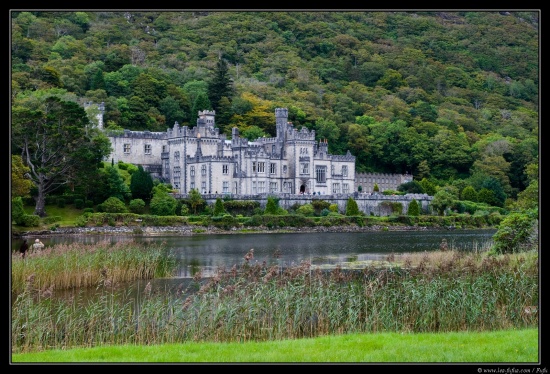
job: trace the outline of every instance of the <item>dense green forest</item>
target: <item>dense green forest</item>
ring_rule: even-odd
[[[356,172],[412,173],[417,181],[427,181],[456,199],[467,190],[472,201],[481,190],[490,190],[496,206],[511,205],[529,193],[531,199],[526,207],[538,206],[540,40],[538,12],[452,11],[307,11],[223,12],[106,11],[12,11],[11,16],[11,66],[12,156],[23,155],[28,148],[22,124],[33,123],[53,112],[42,109],[38,115],[36,102],[46,102],[46,97],[56,96],[61,102],[48,101],[48,107],[76,116],[76,109],[65,103],[105,103],[104,125],[110,129],[163,131],[177,123],[194,127],[198,110],[215,109],[217,127],[230,138],[233,126],[250,139],[275,135],[274,107],[287,107],[292,124],[315,130],[317,139],[327,139],[330,153],[343,154],[348,150],[357,157]],[[100,157],[91,150],[106,146],[100,141],[101,146],[78,150],[77,164]],[[76,178],[75,168],[60,174]],[[24,158],[14,169],[28,167]],[[87,173],[79,173],[81,186]],[[87,112],[93,122],[93,111]]]

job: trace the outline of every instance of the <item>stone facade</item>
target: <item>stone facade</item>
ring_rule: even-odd
[[[392,190],[397,191],[398,186],[401,184],[413,181],[413,175],[407,174],[399,174],[377,173],[355,173],[355,191],[359,191],[359,186],[361,186],[361,192],[366,193],[370,193],[374,192],[374,185],[377,184],[379,188],[379,192],[382,192],[386,190]]]
[[[238,129],[234,127],[230,141],[215,126],[215,111],[200,111],[196,127],[180,126],[177,122],[165,132],[133,131],[126,130],[121,134],[107,133],[114,150],[107,160],[120,161],[140,165],[154,177],[171,184],[176,191],[184,195],[192,189],[196,189],[202,194],[214,194],[251,195],[270,193],[305,194],[349,194],[355,192],[355,157],[348,151],[346,155],[329,155],[327,141],[315,141],[315,131],[310,131],[306,128],[295,129],[288,119],[288,109],[278,107],[275,111],[276,125],[276,136],[272,138],[261,138],[251,141],[240,137]]]

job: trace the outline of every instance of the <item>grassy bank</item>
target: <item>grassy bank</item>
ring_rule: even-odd
[[[481,332],[417,333],[401,333],[351,334],[313,338],[260,342],[234,343],[187,343],[183,344],[103,346],[94,348],[60,349],[12,355],[12,363],[66,363],[70,362],[89,363],[281,363],[505,363],[536,363],[540,360],[538,330],[534,328],[529,329]]]

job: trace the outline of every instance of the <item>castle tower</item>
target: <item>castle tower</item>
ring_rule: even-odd
[[[203,110],[205,111],[198,111],[198,114],[197,125],[200,126],[214,127],[215,123],[215,111]]]
[[[288,123],[288,109],[286,108],[276,108],[275,110],[276,124],[276,134],[277,138],[284,139]]]

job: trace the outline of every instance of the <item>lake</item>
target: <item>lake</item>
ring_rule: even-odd
[[[174,278],[191,278],[200,269],[205,277],[211,276],[220,267],[230,268],[234,265],[243,265],[245,253],[254,248],[254,256],[250,263],[264,262],[268,265],[277,264],[283,267],[298,264],[302,261],[309,261],[314,265],[334,265],[352,260],[358,261],[381,260],[391,253],[417,252],[438,250],[442,239],[446,239],[450,249],[465,251],[479,250],[492,241],[495,229],[472,230],[392,231],[376,231],[345,233],[273,233],[197,235],[190,236],[172,235],[155,236],[111,235],[55,236],[41,239],[45,246],[60,244],[80,243],[91,244],[106,240],[112,242],[123,240],[132,240],[145,243],[162,243],[175,254],[178,261],[178,267]],[[22,239],[13,239],[12,250],[18,249]],[[33,243],[35,238],[30,237],[28,243]]]

